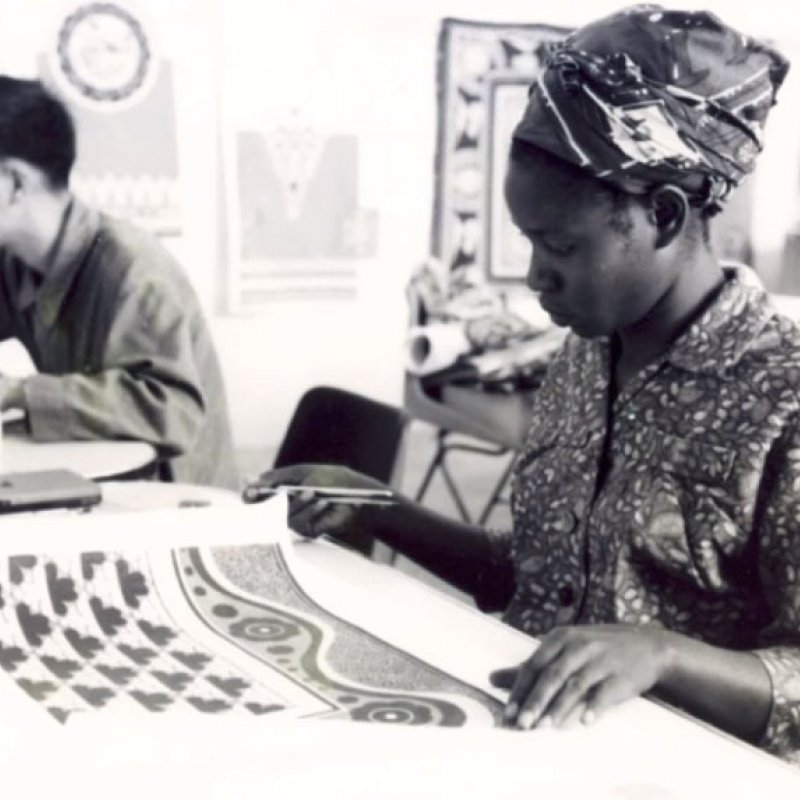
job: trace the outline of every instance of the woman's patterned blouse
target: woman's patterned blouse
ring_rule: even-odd
[[[794,761],[800,754],[800,392],[800,328],[775,312],[766,294],[731,275],[716,299],[657,362],[651,364],[627,385],[609,409],[610,348],[608,339],[583,340],[571,334],[553,363],[539,394],[526,446],[516,467],[512,504],[514,530],[505,541],[514,566],[515,591],[503,619],[536,636],[559,624],[612,622],[660,625],[722,647],[756,651],[772,677],[773,707],[762,746]]]

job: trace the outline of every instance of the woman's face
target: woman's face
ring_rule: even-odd
[[[646,208],[639,202],[630,202],[613,220],[613,195],[592,177],[576,178],[549,162],[519,164],[511,161],[505,184],[506,198],[513,221],[531,243],[533,249],[527,281],[556,325],[570,327],[577,335],[588,338],[606,335],[635,324],[654,306],[666,287],[655,262],[656,227],[648,218]]]

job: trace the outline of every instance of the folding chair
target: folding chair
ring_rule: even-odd
[[[273,468],[303,463],[319,463],[343,465],[395,487],[400,477],[408,418],[404,410],[347,390],[324,386],[310,388],[302,397],[295,409],[274,461]],[[366,554],[371,554],[373,541],[366,531],[353,546]]]
[[[462,519],[466,522],[473,521],[454,475],[447,463],[448,455],[455,452],[471,453],[497,458],[505,458],[507,462],[477,518],[478,524],[485,524],[497,506],[507,502],[506,489],[512,472],[515,452],[521,448],[528,419],[527,397],[521,394],[492,396],[475,389],[444,388],[439,396],[427,392],[422,380],[417,376],[407,373],[405,384],[405,407],[412,417],[433,425],[436,429],[436,448],[415,496],[416,501],[422,502],[436,474],[440,475]]]

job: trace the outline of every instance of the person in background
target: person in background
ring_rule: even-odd
[[[766,293],[720,265],[710,245],[709,226],[730,192],[751,169],[762,144],[763,126],[789,65],[777,52],[729,28],[711,14],[637,5],[580,28],[555,50],[534,85],[511,147],[505,194],[515,223],[534,246],[527,281],[555,322],[571,330],[536,397],[529,434],[514,473],[511,532],[489,531],[439,516],[400,496],[393,506],[355,508],[316,498],[309,492],[293,495],[291,525],[306,536],[324,532],[346,541],[350,530],[365,530],[473,595],[481,608],[502,611],[506,622],[541,639],[530,659],[492,674],[495,684],[509,689],[507,722],[522,728],[590,722],[611,706],[649,692],[771,752],[800,761],[800,329],[774,310]],[[367,478],[332,466],[308,465],[263,475],[266,487],[287,483],[369,487]]]
[[[170,479],[233,488],[237,485],[223,380],[212,340],[192,287],[172,256],[154,236],[86,206],[69,191],[69,178],[76,154],[75,128],[65,105],[38,82],[0,75],[0,341],[16,337],[26,349],[39,373],[18,379],[0,375],[0,408],[23,410],[34,441],[89,439],[135,439],[154,444]]]

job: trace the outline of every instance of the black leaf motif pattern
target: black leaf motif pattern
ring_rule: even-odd
[[[72,710],[66,709],[60,707],[54,706],[49,706],[47,710],[58,722],[62,724],[66,722],[69,716],[73,713]]]
[[[113,606],[106,606],[99,597],[93,596],[90,600],[90,606],[94,614],[96,621],[105,635],[111,637],[115,635],[119,629],[126,625],[126,621],[119,609]]]
[[[43,680],[39,681],[26,678],[17,678],[17,684],[31,696],[35,700],[42,702],[51,694],[57,690],[58,686],[52,682]]]
[[[23,581],[25,576],[25,571],[30,571],[36,566],[37,562],[36,557],[28,555],[21,555],[19,556],[13,556],[9,558],[9,576],[12,583],[16,586],[20,585]]]
[[[37,612],[33,612],[26,603],[19,603],[16,607],[17,618],[21,629],[29,645],[36,647],[41,645],[44,637],[49,635],[51,632],[50,622],[46,616]]]
[[[226,678],[214,675],[210,675],[205,679],[210,683],[223,692],[233,698],[238,698],[249,688],[251,684],[235,676]]]
[[[100,552],[89,552],[81,555],[81,569],[84,580],[89,581],[93,580],[95,568],[102,565],[106,559],[104,554]]]
[[[182,692],[189,685],[193,682],[194,676],[184,672],[179,672],[175,673],[158,670],[154,670],[150,673],[170,689],[178,693]]]
[[[176,618],[158,611],[165,601],[153,592],[148,604],[147,620],[130,610],[139,609],[152,579],[149,570],[139,566],[141,557],[120,558],[115,554],[90,553],[82,557],[74,576],[58,559],[29,556],[18,559],[15,568],[19,591],[6,587],[22,634],[31,648],[38,648],[49,638],[47,651],[33,656],[33,660],[51,673],[54,678],[41,680],[41,674],[20,676],[19,664],[32,662],[32,655],[25,647],[0,646],[0,666],[8,672],[17,671],[17,682],[33,699],[44,704],[55,719],[63,723],[75,710],[100,709],[124,692],[149,712],[162,712],[174,706],[178,698],[203,713],[223,713],[237,706],[257,716],[285,710],[286,706],[272,701],[273,693],[222,657],[220,661],[179,627],[168,624]],[[263,650],[265,641],[270,643],[269,651],[277,655],[291,649],[287,641],[306,633],[295,618],[260,607],[243,616],[248,626],[240,635]],[[49,617],[40,612],[37,594],[40,586],[46,608],[53,607]],[[80,572],[86,581],[95,581],[91,592],[74,578]],[[65,617],[73,626],[61,628],[58,616]],[[120,584],[106,582],[115,569]],[[64,689],[72,691],[72,701],[62,701]],[[41,570],[32,581],[28,571]],[[67,642],[73,653],[62,650]],[[223,591],[221,597],[234,599]],[[84,592],[80,605],[75,601]],[[154,681],[164,685],[161,691]]]
[[[119,686],[125,686],[138,674],[133,670],[124,666],[114,666],[103,664],[95,664],[94,666],[97,671],[109,680]]]
[[[48,588],[52,605],[56,614],[63,616],[67,611],[67,603],[71,603],[77,600],[77,595],[74,582],[71,577],[58,577],[56,565],[51,562],[48,562],[45,569]]]
[[[123,643],[118,645],[118,649],[125,655],[140,666],[145,666],[151,662],[158,654],[158,652],[146,647],[137,647]]]
[[[145,620],[140,620],[138,624],[143,633],[155,644],[160,647],[166,646],[172,639],[176,638],[177,633],[167,626],[161,625],[156,625]]]
[[[153,692],[147,692],[140,690],[130,691],[130,695],[144,706],[147,710],[155,712],[162,712],[173,703],[173,698],[165,693]]]
[[[245,707],[254,714],[261,715],[278,711],[284,710],[285,706],[278,704],[273,704],[265,705],[255,702],[245,703]]]
[[[137,609],[139,608],[139,598],[147,595],[149,590],[144,576],[141,572],[135,571],[132,572],[128,563],[125,559],[118,559],[116,562],[116,567],[122,594],[126,604],[130,607]]]
[[[103,687],[88,686],[81,684],[72,686],[74,692],[94,708],[101,708],[110,700],[115,696],[115,692],[109,688]]]
[[[55,676],[62,680],[69,680],[84,667],[81,663],[67,659],[63,659],[48,655],[42,655],[41,661]]]
[[[19,665],[27,660],[28,657],[21,648],[14,646],[5,646],[0,641],[0,665],[6,672],[14,672]]]
[[[64,636],[78,654],[83,658],[87,660],[91,660],[99,652],[104,649],[104,644],[94,636],[82,634],[73,628],[68,628],[64,630]]]
[[[232,708],[230,704],[218,699],[209,699],[196,696],[187,696],[187,701],[200,711],[206,713],[218,713]]]
[[[211,657],[201,652],[186,652],[174,650],[169,652],[172,656],[186,667],[195,671],[200,671],[212,661]]]

